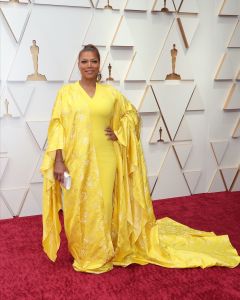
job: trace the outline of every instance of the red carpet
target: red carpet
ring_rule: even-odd
[[[58,259],[55,264],[49,261],[41,249],[41,216],[18,218],[0,221],[0,300],[15,300],[22,299],[33,300],[92,299],[127,299],[194,300],[234,300],[240,299],[240,266],[233,269],[216,267],[205,269],[168,269],[152,265],[143,266],[133,265],[126,268],[114,268],[111,272],[99,275],[77,273],[72,269],[70,255],[68,254],[66,240],[63,232],[61,246]],[[201,230],[212,231],[218,234],[229,234],[232,243],[240,253],[240,192],[226,193],[204,194],[153,202],[157,218],[168,216],[187,225]]]

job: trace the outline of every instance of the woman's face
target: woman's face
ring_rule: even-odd
[[[100,63],[96,53],[95,51],[83,51],[80,56],[79,59],[78,66],[83,79],[96,79],[99,72],[100,67]]]

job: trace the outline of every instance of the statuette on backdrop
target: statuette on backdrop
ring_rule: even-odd
[[[13,3],[19,3],[19,0],[11,0],[8,2]]]
[[[161,10],[161,12],[167,12],[168,14],[169,11],[167,7],[166,6],[166,0],[164,0],[164,6]]]
[[[32,46],[30,46],[30,50],[32,57],[34,72],[34,73],[27,76],[27,80],[30,81],[47,81],[46,76],[38,73],[38,64],[39,48],[36,43],[36,40],[33,40],[32,42]]]
[[[175,72],[176,66],[176,62],[178,51],[175,44],[173,44],[173,48],[171,49],[172,65],[172,73],[167,75],[165,79],[168,80],[181,80],[181,76]]]
[[[109,0],[107,1],[107,5],[104,6],[104,9],[112,9],[114,8],[110,5]]]
[[[114,80],[111,74],[112,72],[112,67],[110,63],[109,62],[108,68],[108,72],[109,74],[107,79],[105,80],[109,81],[113,81]]]
[[[162,138],[162,130],[161,126],[159,130],[159,134],[160,138],[156,141],[159,142],[164,142],[164,140]]]
[[[5,104],[4,102],[5,106],[5,112],[4,116],[11,117],[13,116],[9,113],[9,102],[6,98],[5,100]]]

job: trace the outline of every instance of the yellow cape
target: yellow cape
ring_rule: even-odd
[[[75,84],[69,84],[62,87],[59,92],[54,107],[48,133],[48,145],[41,168],[44,177],[43,192],[43,248],[50,259],[55,262],[60,244],[60,236],[61,226],[58,213],[62,206],[60,184],[54,180],[53,169],[56,150],[62,149],[65,162],[67,166],[72,168],[71,176],[79,179],[78,186],[79,190],[85,199],[94,198],[94,208],[90,201],[83,205],[81,199],[75,199],[83,217],[86,211],[93,212],[86,222],[89,229],[84,229],[94,242],[89,245],[79,232],[81,227],[76,227],[76,237],[67,237],[74,245],[69,244],[69,251],[83,262],[83,271],[99,273],[105,270],[100,267],[110,260],[113,265],[127,266],[132,263],[146,264],[153,263],[161,266],[182,268],[199,266],[203,268],[214,265],[234,267],[239,264],[240,258],[230,242],[227,235],[217,236],[212,232],[197,231],[168,218],[155,220],[148,184],[144,159],[140,139],[140,120],[137,112],[133,105],[118,91],[111,86],[103,85],[101,86],[115,98],[114,114],[111,125],[118,138],[114,145],[117,158],[117,170],[114,191],[112,230],[110,235],[104,231],[104,225],[101,217],[103,213],[102,202],[100,187],[97,177],[97,162],[93,144],[91,140],[89,109],[87,104],[82,103],[80,107],[72,108],[72,100],[76,95]],[[74,214],[69,222],[80,224],[79,214]],[[94,183],[88,184],[88,179],[95,178]],[[109,243],[113,244],[114,251],[109,250]],[[79,152],[81,159],[74,158]],[[77,136],[77,140],[72,137]]]

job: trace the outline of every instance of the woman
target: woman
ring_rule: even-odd
[[[213,233],[195,230],[167,218],[156,220],[153,211],[147,180],[145,165],[139,138],[140,132],[140,124],[137,111],[121,93],[111,86],[98,83],[100,63],[100,56],[96,47],[92,45],[87,45],[80,51],[78,64],[81,75],[81,81],[63,86],[58,93],[54,107],[48,133],[48,145],[41,169],[44,176],[43,207],[43,247],[48,256],[52,261],[56,260],[60,242],[59,236],[61,228],[58,213],[62,207],[61,192],[63,197],[64,224],[69,250],[74,259],[73,266],[76,271],[95,273],[101,273],[111,270],[114,265],[126,266],[132,263],[144,264],[151,263],[166,267],[186,268],[199,266],[203,268],[215,265],[233,267],[238,266],[240,259],[236,250],[232,247],[227,236],[217,236]],[[61,187],[65,170],[69,172],[72,178],[72,184],[70,190]]]

